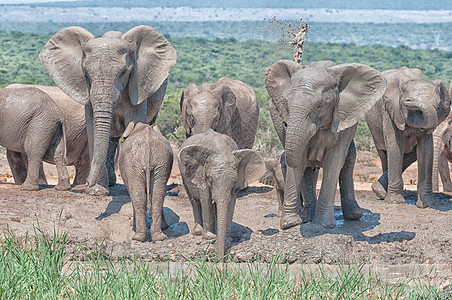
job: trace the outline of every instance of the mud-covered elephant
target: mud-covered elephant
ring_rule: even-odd
[[[212,129],[217,132],[225,134],[229,136],[236,142],[239,149],[251,149],[253,145],[257,129],[259,114],[259,109],[255,93],[249,86],[240,81],[231,79],[227,77],[222,77],[215,83],[205,83],[200,86],[193,84],[189,85],[183,93],[180,102],[183,123],[186,133],[187,138],[195,134],[204,132],[208,129]]]
[[[432,178],[432,185],[434,191],[438,191],[439,187],[438,172],[440,176],[443,186],[443,191],[448,192],[452,192],[452,184],[451,180],[450,173],[449,163],[452,162],[452,113],[451,111],[444,121],[440,123],[433,133],[434,153],[433,159]],[[452,99],[452,80],[451,82],[449,91],[449,95]]]
[[[28,171],[21,185],[21,189],[26,190],[39,190],[39,172],[43,159],[56,165],[58,176],[58,183],[55,188],[58,190],[69,190],[71,187],[69,181],[69,177],[66,166],[66,139],[63,113],[49,95],[38,89],[29,87],[20,87],[16,88],[8,88],[0,89],[0,145],[4,147],[9,151],[19,154],[24,153],[27,159],[23,164],[23,168]]]
[[[249,149],[243,149],[239,150],[235,142],[227,135],[218,133],[208,128],[206,132],[194,135],[186,140],[182,145],[179,154],[179,165],[185,190],[192,204],[195,224],[193,230],[194,235],[202,234],[203,238],[211,239],[217,236],[217,251],[219,259],[223,257],[225,249],[225,242],[230,238],[231,228],[237,193],[244,185],[258,180],[265,171],[265,164],[258,153]]]
[[[89,171],[90,163],[89,158],[87,134],[86,133],[85,110],[84,106],[74,101],[66,94],[57,87],[53,86],[31,85],[17,84],[13,84],[6,87],[8,88],[29,87],[38,88],[49,95],[60,109],[64,116],[66,135],[66,153],[68,166],[74,166],[76,171],[73,185],[85,184]],[[26,157],[23,153],[7,150],[7,158],[13,174],[15,182],[20,184],[24,182],[27,174],[26,161]],[[44,172],[41,165],[40,176],[40,184],[47,184]],[[55,163],[45,158],[43,160],[49,163]]]
[[[427,81],[419,69],[403,67],[399,69],[387,70],[382,73],[387,81],[387,89],[384,95],[366,115],[366,120],[382,163],[383,175],[371,186],[377,196],[391,203],[404,203],[402,172],[417,159],[418,163],[418,197],[417,206],[422,208],[431,206],[436,204],[436,199],[432,192],[433,139],[431,134],[435,129],[449,114],[450,106],[450,99],[447,89],[441,80]]]
[[[60,30],[46,43],[40,54],[40,58],[49,74],[58,86],[74,100],[84,105],[91,165],[88,177],[86,192],[91,194],[102,195],[108,194],[105,166],[110,137],[120,137],[130,121],[145,123],[149,114],[148,110],[154,110],[156,115],[161,105],[160,97],[153,98],[153,94],[158,94],[166,89],[167,78],[176,61],[176,51],[165,38],[152,28],[147,26],[138,26],[123,34],[119,32],[107,32],[101,38],[97,38],[86,30],[80,27],[70,27]]]
[[[144,241],[146,237],[146,213],[150,212],[152,217],[151,232],[151,239],[155,241],[166,239],[166,235],[162,232],[161,228],[167,227],[163,214],[163,205],[167,182],[171,172],[173,161],[173,152],[170,144],[165,137],[151,126],[147,124],[130,122],[123,135],[124,141],[120,149],[118,161],[121,176],[126,186],[131,198],[136,229],[133,240]]]
[[[272,65],[266,72],[266,86],[270,99],[270,109],[272,120],[285,149],[287,169],[283,208],[280,228],[285,229],[309,220],[326,227],[334,227],[336,223],[334,215],[334,201],[337,183],[339,179],[343,215],[345,219],[359,219],[362,215],[362,210],[358,205],[354,197],[353,172],[356,153],[353,138],[358,122],[384,93],[386,84],[381,73],[368,66],[354,63],[337,65],[329,61],[313,63],[305,67],[292,61],[282,60]],[[323,167],[323,179],[317,202],[315,184],[317,167]]]

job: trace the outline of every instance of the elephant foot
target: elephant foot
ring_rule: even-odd
[[[39,189],[39,185],[37,184],[32,184],[29,182],[25,181],[21,186],[21,190],[28,191],[38,191]]]
[[[316,215],[313,220],[312,223],[320,225],[326,228],[332,228],[336,227],[336,221],[334,217],[334,215],[327,214],[324,214],[320,215]]]
[[[43,179],[39,179],[38,182],[39,185],[48,185],[48,183],[46,179],[45,178]]]
[[[360,219],[363,215],[363,211],[355,201],[352,202],[354,203],[350,203],[342,206],[342,210],[344,218],[344,219],[349,220],[356,220]]]
[[[372,189],[375,194],[381,199],[385,199],[387,192],[386,190],[381,183],[378,180],[372,184]]]
[[[85,193],[92,195],[99,196],[108,196],[109,194],[109,190],[103,186],[98,184],[96,184],[94,185],[85,189]]]
[[[134,236],[133,235],[132,239],[137,241],[144,242],[146,238],[146,232],[136,232]]]
[[[151,237],[152,241],[162,241],[168,238],[167,237],[162,231],[157,231],[153,233],[151,233]]]
[[[392,193],[388,193],[388,194],[385,199],[386,202],[396,204],[404,204],[405,202],[404,196],[401,194]]]
[[[446,192],[452,192],[452,183],[450,184],[444,185],[443,187],[443,191]]]
[[[203,229],[201,225],[197,223],[196,222],[193,228],[192,233],[194,236],[198,236],[202,235]]]
[[[427,195],[422,197],[418,196],[418,200],[416,204],[417,207],[419,208],[436,207],[438,203],[436,197],[433,195]]]
[[[299,225],[301,225],[302,221],[301,217],[297,214],[290,213],[284,213],[283,211],[283,215],[280,222],[281,229],[286,229]]]
[[[216,239],[216,234],[213,233],[209,231],[205,230],[205,232],[203,229],[202,234],[202,238],[206,240],[211,240]]]
[[[55,189],[59,191],[67,191],[71,190],[71,186],[69,182],[70,181],[68,181],[63,183],[59,182],[55,187]]]

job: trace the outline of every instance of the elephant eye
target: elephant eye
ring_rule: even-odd
[[[284,121],[282,121],[283,127],[284,125],[287,129],[288,126],[286,122]]]

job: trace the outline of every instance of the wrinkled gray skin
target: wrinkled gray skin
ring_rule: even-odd
[[[10,88],[0,89],[0,145],[15,153],[25,153],[27,160],[21,167],[28,171],[26,177],[21,186],[21,189],[31,191],[39,190],[39,172],[42,161],[44,159],[55,164],[58,172],[58,183],[55,188],[58,190],[69,190],[71,187],[69,181],[69,177],[66,166],[66,142],[64,120],[64,116],[62,112],[51,98],[45,93],[39,89],[28,87],[21,88]]]
[[[167,40],[151,27],[145,26],[138,26],[123,34],[119,32],[106,32],[102,38],[97,38],[91,33],[80,27],[70,27],[60,30],[49,40],[40,53],[40,58],[49,74],[58,86],[74,100],[84,105],[91,165],[87,181],[86,193],[97,195],[105,195],[109,192],[107,188],[106,159],[111,137],[119,138],[131,121],[145,123],[150,110],[154,110],[156,115],[161,103],[154,100],[153,95],[160,92],[166,88],[166,82],[169,72],[176,63],[176,52]]]
[[[452,184],[450,176],[449,162],[452,162],[452,112],[450,112],[447,118],[441,123],[438,126],[433,133],[434,153],[433,159],[432,178],[432,184],[434,192],[439,190],[438,181],[438,172],[441,178],[443,186],[443,191],[448,192],[452,192]],[[451,82],[449,92],[450,97],[452,98],[452,80]]]
[[[217,253],[219,258],[224,257],[225,244],[230,238],[231,227],[237,193],[244,185],[258,180],[265,171],[265,164],[258,153],[249,149],[238,150],[236,143],[226,135],[215,132],[210,129],[203,133],[194,135],[186,140],[182,145],[179,154],[179,165],[185,190],[192,204],[195,224],[193,231],[193,235],[202,235],[206,239],[211,239],[217,237]]]
[[[282,211],[284,196],[284,190],[285,184],[284,184],[286,173],[285,152],[281,152],[277,157],[272,157],[264,158],[265,166],[266,166],[266,170],[262,177],[260,178],[259,182],[274,187],[276,191],[278,202],[278,216],[280,216]]]
[[[353,171],[356,153],[353,138],[358,122],[384,93],[385,81],[381,74],[373,68],[360,64],[349,64],[335,65],[330,61],[314,63],[304,67],[292,61],[282,60],[272,65],[266,72],[266,86],[270,99],[270,110],[273,123],[285,149],[287,169],[281,224],[281,228],[285,229],[309,221],[328,227],[334,227],[336,223],[334,216],[334,201],[338,179],[340,186],[342,210],[345,219],[359,219],[362,215],[362,210],[355,201],[353,183]],[[315,174],[318,167],[323,167],[323,178],[319,196],[317,201],[315,186],[316,182]]]
[[[8,88],[29,87],[37,88],[47,93],[59,107],[64,116],[66,135],[66,146],[67,166],[73,165],[76,171],[73,185],[85,184],[89,171],[90,166],[88,148],[88,142],[86,133],[85,112],[84,106],[74,101],[57,87],[51,86],[13,84],[6,87]],[[7,150],[7,157],[15,182],[20,184],[24,182],[27,175],[27,170],[25,167],[27,158],[24,153]],[[39,184],[48,184],[41,164]],[[44,161],[55,164],[53,160],[46,160],[44,157]]]
[[[131,121],[123,135],[124,141],[121,147],[118,158],[120,173],[130,195],[133,207],[134,221],[136,225],[136,232],[132,239],[144,242],[146,235],[146,213],[150,212],[152,217],[151,232],[151,237],[153,241],[164,240],[166,236],[161,229],[168,227],[163,216],[163,205],[167,182],[171,172],[173,161],[173,153],[170,144],[166,138],[151,126],[147,124],[139,123],[135,124]]]
[[[433,206],[437,203],[432,191],[433,140],[432,133],[435,129],[449,114],[450,100],[447,89],[440,80],[426,81],[420,70],[403,67],[396,70],[388,70],[382,73],[388,82],[387,89],[384,95],[366,115],[366,120],[382,163],[383,174],[372,186],[373,191],[381,198],[391,203],[404,203],[402,173],[410,165],[418,159],[418,197],[417,206],[423,208]]]
[[[236,142],[239,149],[251,149],[253,145],[258,125],[259,110],[255,93],[249,86],[240,81],[231,79],[226,77],[222,77],[215,83],[204,83],[199,87],[193,84],[187,87],[182,95],[180,102],[183,123],[186,133],[187,138],[195,134],[204,132],[208,129],[212,129],[217,132],[225,134],[229,136]]]

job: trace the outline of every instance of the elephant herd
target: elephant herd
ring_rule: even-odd
[[[271,118],[285,151],[277,159],[263,158],[252,148],[257,130],[259,110],[254,92],[246,83],[224,77],[215,83],[191,84],[183,92],[180,103],[186,138],[177,156],[184,187],[192,205],[195,225],[191,232],[206,239],[217,239],[217,253],[220,258],[228,246],[237,192],[258,179],[276,186],[281,215],[281,228],[285,229],[309,221],[330,228],[335,226],[334,201],[338,181],[344,219],[357,220],[364,214],[355,199],[353,179],[356,150],[353,138],[360,120],[365,117],[382,163],[383,174],[371,187],[378,197],[394,203],[404,203],[402,173],[413,162],[418,161],[418,207],[436,206],[433,190],[438,188],[437,175],[439,169],[445,191],[452,191],[448,165],[452,158],[452,118],[449,114],[451,99],[446,87],[441,80],[427,81],[418,69],[403,68],[380,72],[366,65],[355,63],[337,65],[330,61],[318,61],[305,66],[290,60],[280,60],[269,67],[265,75]],[[57,32],[42,49],[39,58],[58,87],[12,85],[0,90],[0,144],[7,149],[7,157],[16,183],[20,183],[23,190],[38,190],[46,181],[42,166],[42,160],[56,164],[58,173],[57,190],[71,189],[66,165],[74,165],[76,169],[74,184],[86,184],[86,193],[94,195],[109,195],[108,186],[115,184],[114,165],[116,148],[121,135],[124,141],[117,155],[120,172],[131,198],[136,229],[133,239],[143,242],[146,238],[146,212],[152,215],[151,238],[154,242],[166,238],[162,230],[167,227],[163,213],[165,188],[173,163],[173,153],[170,144],[154,124],[165,94],[169,73],[176,63],[177,52],[166,39],[151,27],[138,26],[125,33],[108,31],[100,39],[81,27],[68,27]],[[323,170],[321,188],[317,197],[316,189],[318,170],[321,166]]]

